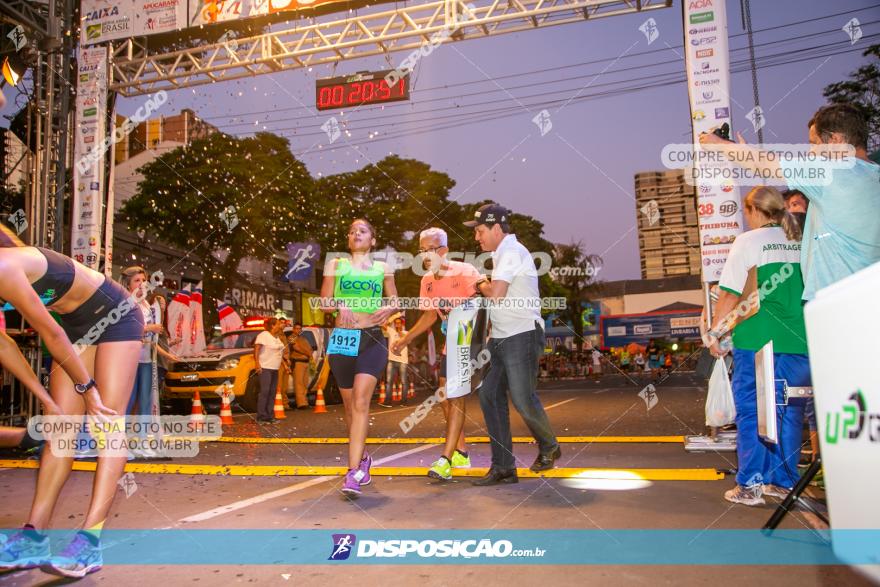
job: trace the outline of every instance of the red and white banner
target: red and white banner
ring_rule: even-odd
[[[191,295],[188,284],[185,289],[177,292],[168,306],[167,311],[168,317],[167,326],[169,333],[169,344],[171,351],[179,356],[187,356],[190,343],[189,334],[190,332],[189,327]]]
[[[222,333],[225,333],[242,329],[243,327],[243,322],[241,318],[234,308],[223,302],[218,302],[218,309],[219,321]]]
[[[731,126],[729,49],[725,0],[683,0],[684,46],[695,150],[699,148],[699,135],[727,123]],[[732,243],[743,230],[740,191],[733,185],[711,185],[698,182],[697,193],[699,231],[702,267],[703,282],[718,282]]]
[[[201,281],[193,291],[189,306],[190,312],[189,355],[194,356],[202,353],[206,347],[206,343],[204,329],[202,299],[202,286]]]

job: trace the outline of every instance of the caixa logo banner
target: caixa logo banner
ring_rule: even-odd
[[[880,443],[880,413],[869,413],[865,398],[862,390],[858,389],[848,397],[848,403],[843,406],[841,410],[826,412],[825,439],[830,444],[837,444],[839,440],[857,440],[863,433],[867,435],[868,440],[873,443]]]

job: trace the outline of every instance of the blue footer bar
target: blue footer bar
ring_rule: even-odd
[[[101,543],[105,565],[223,565],[402,564],[647,565],[809,565],[880,564],[880,530],[835,530],[824,532],[808,530],[778,530],[769,535],[757,530],[431,530],[278,530],[247,529],[199,530],[190,529],[144,530],[112,529],[102,532]],[[46,531],[50,538],[52,552],[59,552],[73,536],[73,530]],[[0,542],[6,542],[16,530],[0,530]]]

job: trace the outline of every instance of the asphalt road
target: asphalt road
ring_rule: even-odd
[[[341,496],[338,476],[191,475],[135,473],[136,491],[127,498],[120,489],[107,527],[134,529],[272,529],[362,531],[485,529],[512,531],[520,529],[573,530],[672,529],[693,530],[695,538],[720,529],[757,529],[768,519],[778,499],[758,508],[734,505],[722,500],[723,492],[734,485],[732,476],[710,481],[654,481],[608,478],[588,481],[567,479],[521,479],[518,484],[476,489],[464,477],[444,484],[419,476],[376,475],[360,500],[351,502]],[[756,566],[648,565],[338,565],[321,560],[312,565],[258,565],[250,564],[109,566],[83,580],[84,584],[171,585],[283,584],[324,585],[331,581],[391,585],[533,585],[541,582],[557,585],[581,585],[593,580],[608,585],[737,585],[767,581],[777,585],[868,585],[866,580],[846,566],[803,565]],[[628,381],[616,375],[598,382],[577,380],[542,382],[539,394],[558,436],[665,436],[703,433],[704,385],[690,374],[680,374],[657,386],[657,404],[649,410],[638,393],[647,381]],[[582,442],[565,444],[558,466],[571,468],[729,470],[736,466],[735,453],[688,453],[681,443],[622,443]],[[176,459],[169,464],[275,467],[280,466],[344,466],[345,444],[263,444],[204,443],[195,459]],[[279,424],[258,425],[249,414],[237,413],[223,436],[273,438],[344,437],[342,406],[329,406],[326,414],[290,410]],[[428,395],[424,391],[407,407],[383,408],[373,405],[370,436],[386,438],[431,437],[443,436],[442,412],[437,408],[406,434],[399,425]],[[22,524],[32,497],[36,471],[27,469],[0,469],[0,526],[8,528]],[[53,514],[56,528],[75,528],[83,519],[93,475],[74,471]],[[438,445],[382,444],[368,447],[384,467],[427,467],[440,454]],[[0,574],[0,585],[47,585],[61,581],[38,570]],[[476,397],[468,404],[467,436],[486,435]],[[800,529],[816,527],[817,519],[797,511],[783,522],[782,528]],[[537,453],[535,444],[515,444],[518,467],[528,467]],[[473,444],[470,449],[474,468],[489,465],[489,445]],[[230,562],[236,563],[238,548],[260,549],[260,544],[246,543],[253,534],[242,534],[242,541],[228,544]],[[514,411],[511,416],[514,436],[528,436],[528,431]]]

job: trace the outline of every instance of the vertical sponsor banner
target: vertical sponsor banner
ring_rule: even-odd
[[[80,48],[78,58],[77,89],[75,116],[73,188],[71,229],[71,256],[77,261],[93,269],[97,269],[101,245],[100,241],[103,198],[105,150],[103,146],[106,135],[107,103],[107,47]]]
[[[467,394],[471,391],[471,378],[473,374],[473,364],[471,354],[471,344],[473,340],[477,319],[478,310],[475,304],[469,300],[452,309],[447,320],[446,358],[447,364],[446,395],[450,398],[460,397]]]
[[[725,123],[731,124],[729,58],[725,0],[684,0],[682,4],[685,56],[694,145],[699,149],[699,135]],[[697,196],[702,267],[702,279],[705,283],[718,281],[732,243],[742,231],[742,216],[739,192],[732,182],[720,185],[697,182]]]

